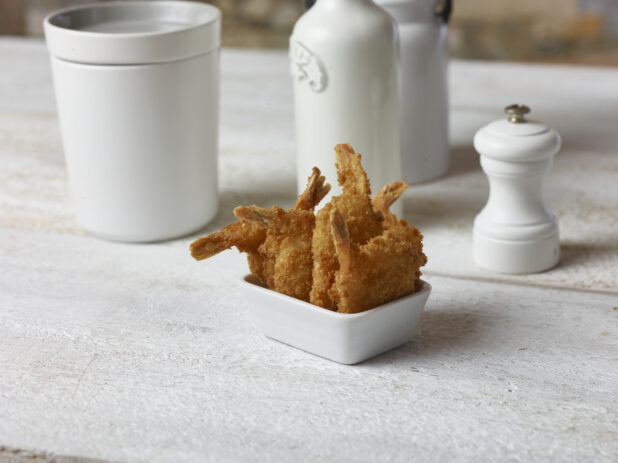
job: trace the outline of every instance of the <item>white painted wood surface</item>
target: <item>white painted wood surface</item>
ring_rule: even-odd
[[[615,461],[618,457],[618,186],[618,70],[454,62],[451,69],[453,173],[442,181],[412,188],[405,197],[406,216],[424,232],[430,262],[425,273],[434,288],[412,343],[357,366],[341,366],[263,338],[254,328],[236,288],[247,264],[234,250],[197,264],[188,256],[188,245],[194,237],[153,245],[130,245],[104,242],[85,235],[73,221],[45,48],[38,40],[0,39],[0,426],[0,462],[14,449],[38,449],[40,461],[52,461],[54,454],[129,461]],[[564,136],[564,147],[546,184],[547,201],[561,219],[564,258],[560,267],[537,276],[498,276],[475,269],[470,258],[471,221],[486,200],[487,186],[471,144],[471,136],[482,124],[501,116],[501,107],[516,101],[532,105],[533,115],[556,128]],[[221,212],[204,233],[229,222],[236,204],[290,205],[295,191],[291,91],[284,52],[222,51]]]

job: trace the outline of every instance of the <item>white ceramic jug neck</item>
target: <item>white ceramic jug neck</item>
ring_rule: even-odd
[[[370,3],[374,3],[374,0],[317,0],[315,5],[336,4],[355,4]]]
[[[327,7],[325,8],[339,7],[344,6],[355,7],[363,5],[374,4],[374,0],[317,0],[317,1],[313,8],[322,8]]]

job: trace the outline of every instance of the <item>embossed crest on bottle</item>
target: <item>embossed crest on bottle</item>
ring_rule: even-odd
[[[316,92],[320,92],[325,89],[327,81],[327,75],[321,60],[302,43],[292,39],[290,42],[290,55],[291,73],[294,78],[299,81],[306,81],[310,88]]]

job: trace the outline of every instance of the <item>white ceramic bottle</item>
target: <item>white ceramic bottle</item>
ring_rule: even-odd
[[[398,26],[401,62],[402,122],[401,138],[403,179],[409,183],[418,183],[427,181],[443,176],[447,172],[449,164],[447,68],[447,23],[451,9],[451,0],[375,0],[377,4],[384,8],[395,20]]]
[[[337,143],[348,142],[363,156],[363,164],[368,173],[373,191],[377,192],[384,184],[402,179],[400,151],[400,120],[396,31],[392,18],[371,0],[319,0],[297,22],[290,40],[291,71],[294,79],[294,91],[297,157],[297,182],[299,192],[303,189],[313,166],[318,166],[333,186],[333,194],[337,194],[334,148]]]

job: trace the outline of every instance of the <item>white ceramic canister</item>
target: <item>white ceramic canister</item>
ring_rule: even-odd
[[[393,16],[398,26],[401,62],[402,128],[401,134],[403,179],[409,183],[418,183],[427,181],[443,176],[449,169],[447,66],[447,23],[451,8],[451,0],[374,0]]]
[[[50,54],[57,106],[67,167],[78,220],[89,233],[111,240],[143,242],[169,239],[187,234],[203,226],[216,214],[218,205],[217,164],[220,11],[213,6],[183,1],[157,2],[114,2],[84,5],[57,11],[44,19],[44,29]]]
[[[313,166],[319,167],[334,188],[331,194],[338,194],[334,148],[338,143],[349,142],[363,157],[363,164],[369,176],[373,191],[377,192],[385,184],[401,179],[399,128],[400,124],[396,32],[392,18],[371,0],[319,0],[296,23],[290,41],[291,70],[294,80],[294,92],[297,156],[297,183],[299,192],[304,189]],[[401,206],[398,201],[394,206],[396,213]]]

